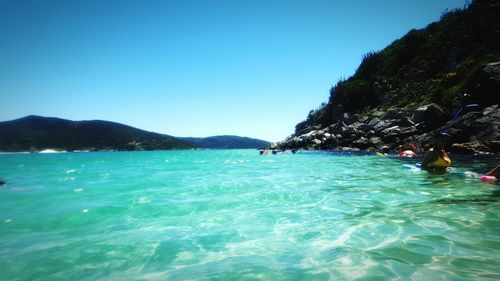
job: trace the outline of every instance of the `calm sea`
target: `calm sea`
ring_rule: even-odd
[[[414,164],[417,160],[403,161],[394,157],[316,152],[259,156],[256,150],[203,150],[197,151],[116,152],[102,153],[14,154],[0,155],[0,177],[8,183],[0,187],[0,280],[313,280],[500,280],[500,187],[480,182],[478,176],[499,162],[499,158],[491,157],[487,160],[475,158],[454,161],[455,169],[446,175],[432,175],[422,171],[403,168],[403,164]]]

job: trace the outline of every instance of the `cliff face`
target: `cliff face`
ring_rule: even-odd
[[[411,31],[379,52],[371,52],[365,55],[355,74],[347,79],[339,81],[330,91],[329,101],[316,110],[312,110],[305,121],[298,123],[294,134],[281,145],[315,148],[330,149],[345,145],[363,149],[384,144],[392,145],[402,141],[416,141],[420,135],[427,134],[451,121],[454,114],[467,104],[479,104],[473,109],[479,112],[490,106],[500,103],[500,63],[494,63],[500,60],[500,0],[475,0],[466,8],[445,13],[439,22],[431,23],[425,29]],[[359,122],[367,126],[361,128],[363,138],[380,137],[380,141],[375,141],[368,144],[354,135],[334,134],[340,137],[340,141],[323,141],[317,138],[316,145],[294,143],[289,141],[312,132],[329,128],[343,128]],[[390,112],[398,112],[407,117],[413,124],[394,124],[404,129],[404,133],[396,138],[386,138],[387,132],[376,135],[370,133],[384,125],[377,126],[377,119]],[[431,104],[435,111],[442,111],[434,124],[421,124],[421,120],[409,118],[419,112],[418,108]],[[362,119],[350,124],[352,116],[358,116]],[[362,122],[370,119],[371,125]],[[378,120],[393,120],[386,117]],[[497,141],[488,137],[487,141]],[[467,139],[476,138],[473,134]],[[485,138],[480,136],[478,142]],[[473,110],[470,106],[467,111]]]

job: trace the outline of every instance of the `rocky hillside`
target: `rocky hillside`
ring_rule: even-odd
[[[374,111],[370,117],[358,114],[352,114],[344,113],[342,120],[326,127],[316,126],[311,128],[311,130],[298,135],[292,135],[278,145],[284,148],[288,148],[357,150],[362,149],[375,150],[384,145],[394,149],[401,144],[415,144],[423,149],[429,148],[436,134],[443,131],[451,134],[453,144],[450,150],[457,153],[469,153],[500,152],[500,107],[495,105],[482,109],[475,108],[471,111],[466,110],[455,119],[447,122],[449,115],[435,103],[412,110],[393,109],[386,112],[380,111]]]
[[[411,31],[379,52],[371,52],[365,55],[355,74],[347,79],[339,81],[330,91],[330,99],[317,109],[310,112],[306,120],[298,124],[294,134],[280,144],[285,147],[300,147],[314,149],[337,149],[345,146],[363,149],[375,148],[385,144],[393,146],[406,142],[413,142],[422,146],[428,146],[429,137],[435,130],[448,129],[457,132],[452,141],[458,143],[477,143],[477,149],[497,152],[498,130],[497,106],[500,102],[500,0],[475,0],[468,7],[443,13],[441,21],[429,24],[425,29]],[[487,120],[491,126],[477,124]],[[475,114],[464,114],[474,110]],[[473,130],[463,126],[474,126]],[[471,104],[475,106],[464,107]]]

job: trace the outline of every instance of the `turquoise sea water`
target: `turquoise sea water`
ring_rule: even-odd
[[[193,151],[128,152],[0,155],[0,177],[8,183],[0,188],[0,280],[500,280],[500,203],[499,186],[481,183],[474,172],[483,173],[500,160],[494,157],[488,161],[468,159],[453,162],[456,168],[444,176],[401,168],[404,162],[396,158],[316,152],[259,156],[256,150],[206,150]]]

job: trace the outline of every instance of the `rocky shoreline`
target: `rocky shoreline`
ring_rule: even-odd
[[[340,117],[338,121],[328,126],[309,126],[288,137],[276,145],[281,149],[333,150],[359,150],[374,151],[379,150],[381,146],[387,146],[392,150],[396,149],[399,145],[414,144],[421,150],[426,150],[432,145],[433,137],[436,133],[443,131],[450,134],[452,145],[449,152],[464,154],[477,154],[496,153],[500,152],[500,108],[498,104],[483,108],[472,108],[455,117],[448,113],[436,104],[429,104],[413,110],[393,109],[386,112],[379,109],[373,109],[364,115],[345,113]]]

